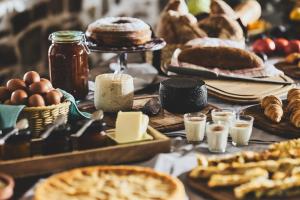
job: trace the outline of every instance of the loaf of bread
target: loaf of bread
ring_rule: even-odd
[[[263,67],[263,61],[257,56],[253,53],[242,49],[229,47],[193,47],[182,50],[178,56],[179,62],[183,62],[192,64],[208,68],[218,68],[232,70],[242,69],[249,68],[256,68]]]
[[[184,0],[170,0],[166,7],[164,9],[161,14],[157,25],[156,34],[159,37],[163,38],[169,44],[176,44],[185,43],[190,40],[197,38],[205,37],[208,35],[198,27],[197,21],[196,17],[189,13],[187,6]]]
[[[223,39],[228,39],[238,41],[243,41],[245,40],[243,30],[239,23],[234,19],[224,14],[220,14],[218,15],[212,15],[198,22],[198,26],[203,30],[206,32],[209,37],[215,37]]]
[[[210,7],[211,11],[210,14],[213,15],[218,15],[223,14],[233,19],[237,19],[235,11],[224,1],[222,0],[212,0],[211,3]]]
[[[260,5],[258,1],[254,0],[247,0],[235,7],[236,15],[239,19],[240,17],[240,19],[244,26],[246,26],[251,23],[255,22],[257,20],[261,17],[262,10]]]

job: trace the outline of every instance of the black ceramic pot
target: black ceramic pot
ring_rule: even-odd
[[[182,113],[197,112],[204,108],[207,104],[207,89],[204,81],[200,80],[196,80],[187,78],[171,78],[160,83],[159,94],[162,107],[166,110],[173,113]]]

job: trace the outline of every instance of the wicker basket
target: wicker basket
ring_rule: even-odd
[[[21,118],[27,118],[29,122],[29,126],[31,131],[33,132],[33,136],[36,137],[45,129],[47,125],[51,124],[59,115],[64,115],[66,123],[68,119],[69,108],[71,103],[68,101],[66,101],[59,104],[55,105],[39,107],[25,107],[22,111],[20,117]]]
[[[174,52],[177,48],[182,48],[187,47],[183,45],[185,44],[167,44],[161,51],[160,55],[156,57],[154,57],[154,53],[152,52],[146,52],[146,62],[150,63],[155,66],[157,64],[155,63],[159,63],[160,66],[156,66],[160,68],[162,72],[166,73],[166,66],[168,66],[170,64],[172,56]],[[157,61],[158,58],[160,62],[157,62]]]

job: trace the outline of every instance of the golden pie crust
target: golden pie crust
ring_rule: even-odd
[[[155,171],[149,168],[130,166],[97,166],[93,167],[79,168],[54,175],[38,185],[35,192],[34,200],[58,199],[69,200],[181,200],[185,199],[185,193],[183,185],[178,179]]]

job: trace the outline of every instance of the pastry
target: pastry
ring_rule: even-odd
[[[234,191],[235,196],[239,199],[242,199],[248,196],[250,196],[258,199],[259,198],[263,197],[284,196],[290,196],[298,194],[300,194],[300,189],[299,191],[300,183],[300,176],[291,176],[293,177],[288,177],[280,180],[258,179],[252,181],[235,188]]]
[[[150,26],[141,20],[136,18],[126,17],[108,17],[99,19],[89,25],[86,32],[86,36],[91,40],[100,45],[115,46],[126,46],[141,45],[151,40],[152,32]]]
[[[211,8],[210,14],[213,15],[218,15],[223,14],[233,19],[236,19],[236,14],[235,12],[225,1],[221,0],[213,0],[211,1],[210,10]]]
[[[270,104],[277,104],[281,106],[282,106],[282,102],[281,99],[276,96],[272,95],[271,95],[264,97],[261,101],[261,105],[262,109],[264,109]]]
[[[290,90],[289,89],[287,96],[288,103],[289,102],[294,98],[296,97],[293,97],[299,94],[300,94],[300,89],[298,88],[294,88]]]
[[[263,61],[257,56],[255,54],[248,51],[237,48],[227,47],[221,46],[219,47],[196,47],[184,49],[178,56],[179,62],[183,62],[209,68],[218,68],[230,70],[233,70],[249,68],[258,68],[263,67]]]
[[[197,19],[193,15],[189,13],[186,3],[182,0],[171,0],[164,9],[161,14],[158,24],[157,23],[156,35],[165,39],[168,44],[177,44],[184,43],[192,39],[207,36],[205,32],[199,28],[197,24]]]
[[[271,104],[267,105],[264,111],[264,115],[272,121],[276,123],[279,123],[281,120],[283,116],[283,110],[281,105],[275,104]]]
[[[263,110],[264,108],[264,115],[267,117],[272,121],[278,123],[280,122],[283,116],[283,111],[282,104],[283,106],[281,99],[273,95],[271,95],[264,97],[261,101],[261,106]]]
[[[238,5],[235,9],[236,15],[238,19],[239,17],[241,21],[244,26],[247,27],[247,25],[252,23],[258,20],[261,16],[262,10],[260,5],[258,1],[254,0],[247,0],[242,3]]]
[[[261,152],[239,152],[234,155],[216,156],[212,156],[208,157],[203,155],[198,155],[199,165],[190,172],[189,177],[195,181],[202,179],[201,181],[208,180],[208,187],[226,187],[235,186],[233,187],[235,198],[242,199],[249,197],[249,199],[265,197],[280,196],[284,197],[296,194],[299,194],[300,180],[300,150],[300,139],[295,139],[271,144],[267,149]]]
[[[300,53],[293,53],[288,55],[287,55],[285,59],[285,62],[289,64],[295,64],[299,63],[300,59]]]
[[[204,30],[209,37],[215,37],[223,39],[228,39],[238,41],[243,41],[245,40],[242,28],[241,27],[237,21],[223,14],[224,15],[212,15],[198,22],[198,26],[203,30]]]
[[[293,100],[289,102],[286,108],[286,111],[290,113],[291,113],[297,110],[300,110],[300,95],[296,97],[298,97],[298,98]]]
[[[35,192],[34,198],[35,200],[56,199],[70,200],[81,199],[87,199],[94,200],[92,199],[114,200],[118,199],[153,200],[180,200],[185,199],[185,194],[183,184],[177,179],[172,177],[155,171],[149,168],[126,166],[100,166],[98,167],[89,167],[76,169],[57,174],[52,176],[38,185]]]
[[[290,120],[293,125],[298,128],[300,128],[300,110],[295,110],[290,116]]]
[[[234,174],[224,175],[216,174],[212,175],[208,183],[208,186],[211,187],[225,187],[238,185],[246,183],[254,179],[263,177],[264,178],[268,178],[268,176],[269,174],[267,170],[260,168],[252,168],[254,169],[250,169],[241,174]]]

